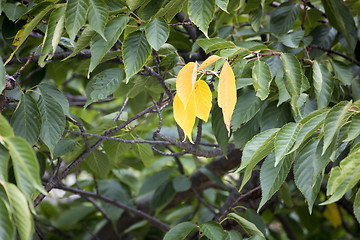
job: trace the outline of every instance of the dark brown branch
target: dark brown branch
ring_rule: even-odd
[[[114,121],[118,120],[121,114],[124,110],[126,106],[129,99],[127,96],[126,99],[125,99],[123,104],[120,110],[113,120]]]
[[[328,53],[337,55],[359,66],[360,66],[360,61],[357,60],[343,54],[343,53],[330,49],[325,48],[314,44],[310,44],[309,47],[309,48],[318,49]]]

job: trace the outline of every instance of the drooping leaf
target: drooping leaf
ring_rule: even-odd
[[[257,235],[263,237],[264,237],[263,233],[256,227],[256,225],[246,219],[235,213],[229,213],[227,216],[227,218],[235,220],[245,231],[248,235],[252,236],[256,236]]]
[[[7,239],[11,240],[15,239],[15,233],[16,233],[14,224],[12,218],[9,205],[8,204],[5,200],[4,198],[0,197],[0,238],[3,239]]]
[[[350,141],[354,139],[359,136],[360,132],[360,115],[358,114],[357,114],[351,118],[351,122],[349,127],[347,131],[347,138],[343,141]]]
[[[167,40],[169,36],[170,32],[169,27],[166,21],[162,18],[154,18],[146,25],[145,30],[146,37],[148,41],[152,48],[156,50],[156,51],[160,49],[160,48]]]
[[[288,154],[296,140],[300,130],[302,126],[299,124],[291,122],[283,126],[278,132],[276,136],[275,143],[275,158],[276,158],[274,167],[275,166],[276,167],[279,162]]]
[[[262,192],[262,196],[261,201],[259,205],[258,212],[264,204],[278,191],[284,182],[289,173],[292,164],[294,160],[294,155],[286,155],[274,168],[275,162],[275,154],[271,153],[265,160],[261,166],[260,175],[260,180]]]
[[[100,178],[105,178],[108,174],[110,171],[110,166],[108,156],[102,152],[98,150],[95,150],[88,156],[84,162],[93,174]]]
[[[2,58],[0,60],[0,92],[2,92],[5,88],[5,82],[6,74],[6,70],[3,63]]]
[[[216,0],[216,5],[225,12],[228,13],[227,8],[229,1],[230,0]]]
[[[154,155],[150,144],[146,144],[147,143],[143,144],[135,144],[136,148],[136,152],[138,153],[140,158],[145,166],[145,167],[149,167],[153,161],[154,159]]]
[[[286,3],[283,3],[273,11],[270,21],[270,30],[275,33],[284,33],[288,31],[293,25],[298,17],[300,11],[300,7],[299,4],[293,4],[289,2],[284,2]]]
[[[39,66],[43,67],[46,63],[45,60],[50,60],[53,56],[55,52],[59,42],[64,29],[65,19],[65,6],[61,6],[53,11],[50,16],[42,46],[41,55],[38,62]]]
[[[335,74],[336,78],[340,80],[343,83],[341,84],[349,85],[351,84],[353,77],[353,73],[352,69],[350,65],[347,65],[339,61],[333,60],[331,61]]]
[[[298,48],[299,46],[299,45],[304,38],[304,31],[302,30],[298,30],[300,31],[297,31],[289,33],[281,34],[278,36],[282,44],[283,44],[288,47],[293,48]]]
[[[214,240],[223,239],[224,233],[224,231],[222,227],[219,223],[213,221],[209,221],[199,226],[200,229],[206,237],[210,240]]]
[[[186,236],[197,226],[193,223],[189,222],[182,222],[169,230],[165,235],[164,238],[164,240],[182,240],[186,238]]]
[[[71,54],[69,56],[62,60],[63,61],[67,60],[67,59],[72,57],[75,56],[89,45],[92,39],[96,32],[96,31],[91,28],[90,26],[86,26],[86,27],[82,32],[76,43],[75,48]]]
[[[187,104],[186,109],[177,92],[174,98],[173,105],[173,109],[174,117],[176,122],[182,129],[186,135],[185,138],[187,135],[191,143],[192,141],[193,143],[192,139],[192,135],[191,135],[193,127],[195,123],[196,113],[195,102],[195,98],[194,94],[191,95]],[[182,139],[180,140],[184,140],[186,139]]]
[[[289,100],[291,97],[288,92],[285,81],[284,72],[282,68],[279,68],[279,69],[276,74],[275,81],[276,84],[278,88],[279,98],[277,106],[279,106],[283,103]]]
[[[88,19],[89,23],[92,28],[106,40],[107,40],[104,34],[105,26],[107,21],[108,15],[108,8],[104,0],[89,0]]]
[[[354,201],[354,205],[353,207],[355,216],[358,222],[360,222],[360,190],[358,190],[355,197]]]
[[[216,55],[212,55],[206,59],[200,66],[198,69],[198,71],[199,71],[205,68],[213,63],[218,60],[222,58]]]
[[[38,105],[40,112],[42,124],[41,127],[40,137],[44,143],[48,146],[50,152],[53,152],[55,146],[60,139],[63,132],[65,128],[65,116],[62,108],[60,104],[56,102],[53,98],[45,94],[40,96],[38,101]]]
[[[220,147],[225,155],[226,155],[229,138],[227,132],[226,126],[223,120],[223,117],[221,109],[215,104],[212,111],[212,129],[216,139]]]
[[[331,74],[330,73],[324,65],[320,65],[316,60],[314,61],[313,62],[313,83],[317,100],[318,108],[319,109],[326,107],[327,107],[330,101],[334,85]]]
[[[8,181],[8,168],[10,157],[8,150],[1,144],[0,145],[0,180],[4,182]]]
[[[144,66],[147,59],[151,53],[151,47],[146,39],[145,32],[136,31],[126,36],[122,46],[123,57],[126,75],[126,82]]]
[[[3,8],[3,10],[5,14],[11,21],[15,21],[22,16],[22,15],[26,13],[27,9],[24,5],[18,2],[14,3],[8,2],[4,2]]]
[[[55,85],[48,83],[41,82],[38,86],[40,90],[42,95],[46,95],[53,98],[55,102],[59,103],[61,106],[65,115],[70,116],[69,108],[69,104],[68,100],[65,96]]]
[[[257,91],[256,95],[262,100],[265,100],[269,94],[269,89],[271,82],[272,78],[269,66],[264,62],[262,61],[256,61],[253,68],[252,73],[253,86],[254,86],[256,93]]]
[[[301,91],[301,87],[302,81],[299,81],[299,79],[302,79],[302,73],[301,66],[299,62],[294,55],[287,53],[282,53],[281,58],[283,65],[284,73],[286,81],[287,82],[290,89],[290,95],[293,96],[300,95]]]
[[[14,136],[14,134],[13,130],[11,126],[4,116],[1,113],[0,115],[0,136],[5,137],[9,137]]]
[[[20,101],[11,119],[11,124],[14,130],[14,134],[17,136],[22,137],[28,141],[30,145],[34,145],[38,140],[40,134],[41,126],[41,119],[39,110],[36,102],[30,94],[26,93],[27,94],[22,94]]]
[[[124,70],[119,68],[111,68],[103,71],[95,75],[88,83],[86,87],[87,102],[86,103],[84,107],[85,108],[90,104],[99,100],[99,99],[103,99],[107,97],[115,91],[120,85],[124,75]]]
[[[103,37],[98,34],[94,36],[91,40],[90,48],[91,52],[91,56],[89,69],[88,74],[90,74],[101,61],[108,52],[114,45],[117,41],[125,28],[129,18],[128,16],[119,16],[112,19],[107,24],[105,28],[104,34],[106,42]]]
[[[184,66],[179,72],[176,81],[176,88],[178,97],[185,106],[186,107],[195,86],[196,76],[197,78],[196,71],[196,64],[192,62],[190,62]]]
[[[232,116],[235,108],[237,97],[235,81],[235,77],[232,69],[229,63],[226,61],[224,64],[220,74],[219,80],[218,91],[218,104],[221,109],[222,107],[224,122],[228,130],[228,134],[230,137],[230,125]]]
[[[206,82],[202,80],[200,80],[195,82],[194,91],[195,98],[196,112],[196,116],[201,119],[207,122],[210,112],[212,105],[212,94],[210,89]]]
[[[275,101],[268,103],[262,111],[262,114],[260,118],[260,127],[261,131],[264,131],[273,128],[280,128],[287,123],[292,121],[293,117],[291,113],[291,109],[289,105],[290,104],[283,104],[277,107],[277,105]],[[276,112],[276,114],[273,113]]]
[[[66,30],[68,33],[71,41],[74,40],[76,35],[82,26],[85,25],[86,17],[89,6],[89,0],[70,0],[67,2],[66,11],[66,21],[65,19]]]
[[[189,18],[195,25],[199,27],[200,30],[204,33],[207,38],[208,36],[208,29],[209,25],[213,18],[215,13],[215,6],[216,8],[215,0],[189,0],[188,5]]]

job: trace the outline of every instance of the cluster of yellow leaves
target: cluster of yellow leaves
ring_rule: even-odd
[[[197,80],[197,75],[200,71],[221,58],[220,56],[212,55],[201,64],[198,69],[197,63],[190,62],[183,67],[179,72],[176,82],[176,88],[177,92],[174,98],[173,107],[174,117],[176,122],[182,129],[191,142],[193,142],[191,133],[197,117],[207,122],[212,106],[212,94],[210,89],[206,82],[202,80]],[[235,79],[233,71],[227,60],[223,66],[220,74],[218,88],[218,104],[220,108],[222,108],[224,122],[230,136],[230,125],[231,119],[235,106],[237,97],[236,92]]]

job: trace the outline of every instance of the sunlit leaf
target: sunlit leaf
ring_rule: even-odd
[[[210,221],[200,225],[200,229],[203,233],[208,239],[213,240],[223,239],[224,233],[224,231],[222,227],[219,223],[212,221]]]
[[[235,220],[237,223],[241,225],[241,226],[245,231],[245,232],[251,236],[257,235],[263,237],[264,237],[264,234],[257,228],[255,224],[244,218],[235,213],[229,213],[227,216],[227,218]]]
[[[212,55],[206,59],[200,66],[198,69],[198,71],[199,71],[205,68],[213,63],[219,59],[220,59],[222,58],[216,55]]]
[[[195,96],[196,112],[196,116],[201,119],[207,122],[210,112],[212,105],[212,94],[210,89],[206,82],[202,80],[200,80],[195,82],[194,92]]]
[[[0,136],[5,137],[9,137],[14,136],[14,134],[13,130],[11,126],[4,116],[1,113],[0,115]]]
[[[176,86],[177,94],[179,98],[185,106],[186,107],[188,103],[190,97],[192,93],[195,86],[196,76],[196,69],[197,71],[196,63],[192,62],[190,62],[184,66],[179,72],[176,81]]]

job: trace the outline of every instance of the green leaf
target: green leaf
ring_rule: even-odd
[[[91,46],[90,44],[91,55],[90,64],[88,74],[90,74],[101,61],[108,52],[114,45],[118,40],[120,36],[125,28],[129,20],[129,16],[118,16],[109,21],[105,29],[104,34],[106,42],[103,37],[97,34],[91,39]]]
[[[360,223],[360,189],[359,189],[356,194],[354,201],[354,205],[353,207],[355,216],[358,222]]]
[[[160,9],[153,17],[155,18],[162,17],[164,16],[169,23],[173,18],[174,18],[176,14],[182,10],[184,5],[186,2],[187,1],[179,0],[171,0],[169,1],[164,1],[164,4]],[[149,4],[151,4],[150,2]]]
[[[172,180],[172,183],[174,188],[176,192],[181,192],[189,190],[191,187],[191,182],[189,178],[183,175],[180,175]]]
[[[156,51],[160,49],[160,47],[167,41],[170,32],[169,27],[166,21],[162,18],[154,18],[146,25],[145,30],[146,37],[148,41],[152,48],[156,50]]]
[[[159,209],[161,209],[167,205],[175,196],[176,192],[174,189],[171,181],[166,181],[157,189],[156,190],[151,200],[150,208],[152,212],[153,211]]]
[[[5,88],[6,71],[6,70],[3,63],[2,58],[0,58],[0,90],[1,94],[2,92]]]
[[[223,239],[224,235],[224,231],[222,227],[219,223],[213,221],[209,221],[199,226],[200,229],[206,237],[210,240],[216,240]]]
[[[253,118],[259,111],[261,107],[261,100],[257,97],[256,96],[254,91],[250,89],[246,88],[242,88],[238,94],[238,98],[235,107],[231,123],[231,126],[232,130],[236,130],[236,129],[240,128],[241,124],[247,122]]]
[[[196,225],[190,222],[183,222],[179,224],[170,229],[165,235],[163,239],[164,240],[181,240],[185,239],[188,234],[196,227]]]
[[[36,102],[33,98],[29,93],[24,93],[26,94],[22,94],[20,101],[11,119],[11,124],[14,130],[14,135],[25,138],[29,142],[31,146],[35,144],[38,140],[40,134],[41,126],[41,119],[39,110]]]
[[[294,175],[295,183],[298,188],[304,196],[308,204],[308,208],[310,213],[312,212],[312,208],[319,191],[322,179],[320,172],[322,171],[322,167],[325,167],[330,160],[330,150],[325,154],[321,156],[322,145],[318,139],[311,139],[298,154],[294,166]]]
[[[73,41],[75,38],[78,32],[83,25],[85,25],[87,12],[89,7],[89,0],[69,0],[67,1],[66,12],[66,21],[65,19],[66,30],[68,33],[71,41]]]
[[[249,236],[253,236],[256,235],[263,237],[264,237],[263,233],[256,227],[256,225],[244,218],[235,213],[229,213],[227,216],[227,218],[235,220],[237,223],[241,225],[241,226]]]
[[[335,60],[332,60],[331,62],[335,73],[336,78],[340,80],[343,83],[341,84],[350,85],[353,79],[353,72],[351,66]]]
[[[139,156],[145,166],[145,167],[149,167],[153,161],[154,159],[154,155],[150,144],[144,143],[139,143],[141,144],[136,144],[135,143],[136,147],[135,149]]]
[[[90,44],[91,40],[95,34],[97,32],[94,30],[89,26],[87,26],[82,32],[77,42],[76,43],[75,48],[71,54],[69,56],[62,60],[63,61],[67,60],[67,59],[77,55],[80,51],[84,49]]]
[[[11,240],[15,239],[16,233],[14,224],[12,218],[9,205],[8,204],[1,196],[0,199],[0,239],[6,239]]]
[[[294,160],[294,155],[288,155],[283,158],[274,168],[275,162],[275,154],[271,153],[265,160],[261,166],[260,175],[260,180],[262,192],[262,198],[258,208],[258,212],[264,204],[278,191],[284,182],[288,175],[291,167]]]
[[[275,101],[271,102],[263,109],[262,114],[260,120],[260,127],[261,131],[263,131],[274,128],[280,128],[285,124],[288,122],[292,121],[293,115],[292,117],[291,110],[289,104],[283,104],[278,107]]]
[[[253,68],[252,73],[252,78],[254,89],[255,87],[256,94],[261,100],[265,100],[269,94],[269,90],[272,78],[269,66],[265,62],[261,61],[256,61]]]
[[[227,9],[229,1],[230,0],[216,0],[216,5],[225,12],[228,13]]]
[[[94,76],[88,83],[86,87],[87,102],[86,103],[84,107],[85,108],[90,104],[99,100],[99,99],[103,99],[107,97],[115,91],[120,85],[124,75],[124,70],[119,68],[111,68],[103,71]]]
[[[317,100],[318,108],[319,109],[326,107],[327,107],[330,101],[334,85],[331,74],[328,70],[324,65],[320,65],[316,60],[314,61],[313,62],[313,83]]]
[[[69,104],[68,100],[62,92],[57,89],[56,85],[51,84],[42,82],[38,86],[40,90],[42,95],[45,95],[54,99],[54,101],[60,104],[62,108],[65,115],[70,116],[69,108]]]
[[[279,68],[279,69],[276,74],[275,81],[276,84],[278,88],[279,98],[277,106],[279,106],[283,103],[289,100],[291,97],[288,92],[288,90],[287,90],[284,76],[284,72],[282,68]]]
[[[207,53],[213,50],[222,49],[222,48],[235,47],[235,45],[233,42],[224,40],[224,39],[217,37],[213,38],[205,38],[199,39],[196,41],[196,45],[197,44]]]
[[[290,95],[293,96],[300,95],[301,91],[301,87],[302,81],[299,81],[299,79],[302,79],[302,71],[300,63],[294,55],[287,53],[282,53],[281,55],[281,59],[283,63],[283,68],[286,81],[290,89]]]
[[[105,141],[103,144],[104,149],[109,158],[113,163],[117,163],[120,161],[122,154],[126,153],[132,147],[131,144],[127,143],[120,142],[114,141]],[[120,136],[114,136],[122,139],[129,140],[134,139],[127,135],[122,135]]]
[[[153,17],[160,9],[162,5],[163,1],[164,0],[150,0],[146,5],[142,4],[142,6],[137,12],[137,14],[141,19],[146,21]],[[161,17],[165,15],[164,13],[163,15],[159,17]]]
[[[263,14],[263,9],[260,5],[257,9],[252,10],[249,14],[249,18],[251,25],[252,29],[256,32],[258,32],[260,27],[262,14]]]
[[[208,37],[208,29],[209,25],[213,18],[215,13],[215,6],[216,8],[215,0],[189,0],[188,5],[189,18],[195,25],[199,27],[199,29],[203,32],[206,37]]]
[[[241,240],[243,239],[242,236],[238,231],[234,230],[229,230],[231,231],[228,231],[225,233],[224,240]]]
[[[106,40],[107,40],[104,34],[105,26],[107,22],[108,14],[108,8],[106,4],[103,0],[89,0],[88,19],[90,26],[99,34]]]
[[[281,34],[277,37],[280,39],[281,43],[288,47],[293,48],[298,48],[301,41],[304,37],[304,31],[302,30],[298,31],[292,32],[291,33]]]
[[[45,66],[46,62],[44,61],[50,60],[53,56],[55,52],[59,42],[64,29],[65,19],[65,6],[61,6],[53,11],[50,16],[47,27],[43,42],[41,53],[41,54],[38,61],[39,66],[41,67]]]
[[[347,131],[347,137],[344,141],[344,142],[354,140],[355,138],[359,136],[360,132],[360,115],[358,114],[357,114],[351,118],[351,122],[349,127]]]
[[[8,181],[8,166],[10,158],[10,156],[8,151],[1,143],[0,146],[0,180],[4,182]]]
[[[222,110],[219,108],[217,104],[214,104],[212,111],[212,117],[211,121],[212,125],[212,130],[219,145],[225,155],[227,154],[227,148],[229,140],[228,134],[223,118]]]
[[[10,209],[14,218],[14,222],[21,240],[27,240],[32,238],[33,231],[34,227],[32,216],[30,212],[28,204],[24,195],[14,184],[5,182],[0,182],[3,186],[5,190],[6,194],[8,198]]]
[[[300,130],[302,126],[299,124],[291,122],[283,126],[278,132],[276,136],[275,143],[275,158],[276,158],[274,167],[275,166],[276,167],[279,162],[288,154],[296,140]]]
[[[349,111],[350,108],[352,104],[351,102],[343,101],[334,106],[327,114],[325,118],[324,126],[322,130],[324,134],[324,144],[323,153],[324,153],[331,143],[331,142],[337,138],[337,135],[340,129],[347,121],[351,115],[351,111]]]
[[[238,172],[245,168],[246,168],[243,180],[240,189],[245,185],[250,178],[253,169],[256,165],[259,162],[274,150],[274,143],[276,135],[279,129],[275,128],[262,132],[258,134],[254,137],[245,145],[242,156],[241,160],[241,164],[237,171]]]
[[[109,160],[107,155],[98,150],[95,150],[88,156],[84,162],[86,165],[90,170],[92,172],[98,177],[101,178],[105,178],[108,174],[110,171],[110,167]]]
[[[174,170],[172,169],[165,169],[160,171],[159,171],[147,177],[144,182],[140,190],[139,191],[139,196],[147,194],[153,191],[158,188],[161,184],[168,180],[170,176]]]
[[[0,136],[5,137],[9,137],[14,136],[14,134],[13,130],[11,126],[4,116],[1,113],[0,115]]]
[[[270,24],[270,30],[275,33],[284,33],[288,31],[293,25],[298,17],[300,11],[300,7],[299,4],[293,4],[289,2],[285,2],[275,9],[271,15]]]
[[[345,193],[351,189],[357,184],[360,179],[360,151],[358,150],[353,152],[341,161],[339,166],[332,168],[328,181],[327,190],[327,196],[333,195],[329,199],[321,204],[322,205],[329,204],[338,201]]]
[[[65,121],[65,116],[62,108],[60,104],[56,102],[53,98],[45,94],[40,96],[38,102],[39,109],[40,111],[42,124],[41,127],[40,137],[44,143],[48,146],[50,152],[53,152],[55,146],[60,139],[64,131],[66,122]]]
[[[54,160],[55,159],[58,157],[60,157],[68,153],[73,151],[77,143],[75,140],[64,138],[65,139],[61,139],[56,145],[54,149],[53,156]]]
[[[246,143],[254,137],[260,131],[260,127],[258,122],[259,118],[257,117],[256,117],[244,124],[238,129],[234,132],[233,133],[235,143],[235,147],[243,150]]]
[[[5,14],[9,19],[10,20],[14,22],[15,21],[27,12],[27,8],[23,4],[18,2],[14,3],[13,3],[7,2],[9,3],[5,3],[4,7],[3,5],[3,10]]]
[[[147,59],[151,53],[151,47],[147,41],[144,32],[136,31],[126,37],[122,46],[123,57],[126,75],[126,84],[130,78],[140,70],[144,66]]]
[[[41,192],[45,192],[41,183],[39,172],[39,168],[38,161],[34,152],[32,148],[26,140],[22,138],[18,137],[8,137],[4,139],[12,160],[14,171],[15,176],[18,187],[25,193],[28,199],[30,199],[35,189],[39,190]]]

